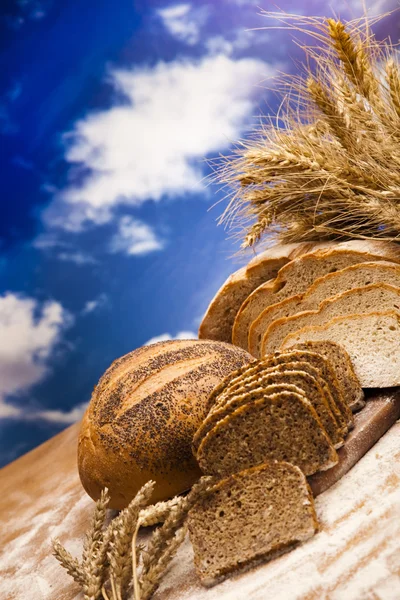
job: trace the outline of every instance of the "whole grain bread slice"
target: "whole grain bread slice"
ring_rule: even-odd
[[[332,243],[321,243],[307,242],[279,245],[273,246],[252,259],[248,264],[230,275],[217,292],[211,301],[200,325],[198,334],[200,339],[210,339],[231,342],[232,336],[232,328],[235,317],[242,303],[253,290],[266,281],[275,278],[280,268],[296,257],[317,247],[330,247]]]
[[[338,461],[337,453],[330,441],[314,408],[298,393],[284,391],[266,397],[261,390],[259,399],[243,405],[217,423],[201,441],[196,457],[200,467],[204,473],[223,477],[236,471],[252,467],[269,460],[284,460],[299,466],[306,475],[330,468]]]
[[[359,380],[354,370],[349,354],[341,344],[327,340],[309,341],[296,344],[293,348],[301,350],[307,350],[321,354],[327,358],[334,367],[337,378],[350,409],[354,412],[364,407],[365,403],[364,393]]]
[[[318,309],[301,312],[291,316],[278,319],[272,322],[264,333],[261,345],[261,354],[269,354],[279,349],[284,339],[288,334],[310,325],[323,325],[333,318],[350,314],[370,312],[376,310],[395,310],[400,311],[400,288],[383,283],[354,288],[336,295],[321,302]]]
[[[300,342],[319,340],[327,340],[339,343],[346,349],[352,361],[356,374],[363,388],[374,388],[391,387],[400,385],[400,316],[398,312],[391,311],[348,315],[344,317],[337,317],[322,326],[309,326],[287,336],[282,344],[282,348],[286,349]]]
[[[203,585],[208,586],[215,584],[228,574],[235,571],[241,571],[263,560],[270,560],[313,536],[319,529],[312,494],[303,473],[296,466],[283,462],[270,462],[232,475],[217,484],[190,510],[188,520],[189,536],[193,547],[195,568]]]
[[[376,261],[385,260],[400,263],[400,247],[395,244],[389,244],[381,242],[367,242],[354,240],[338,244],[334,249],[324,250],[316,250],[295,259],[281,268],[275,280],[261,285],[252,292],[242,304],[235,318],[232,333],[232,341],[236,345],[248,350],[248,336],[251,323],[258,317],[265,308],[292,296],[304,293],[309,286],[318,278],[329,273],[342,269],[351,265],[369,261]]]
[[[320,371],[322,377],[327,384],[331,393],[334,403],[333,411],[337,420],[343,431],[344,436],[347,432],[352,427],[354,423],[352,412],[344,395],[344,391],[341,387],[333,366],[327,358],[318,353],[306,350],[294,349],[290,348],[266,357],[269,362],[277,364],[284,364],[296,360],[300,360],[309,363]]]
[[[343,445],[343,436],[336,420],[331,411],[321,387],[313,376],[303,371],[289,370],[279,370],[275,367],[264,373],[260,381],[256,381],[245,386],[229,397],[225,398],[225,402],[207,416],[193,437],[193,449],[195,455],[203,437],[213,428],[216,423],[239,407],[259,397],[259,389],[263,390],[265,396],[282,391],[291,391],[301,394],[314,408],[329,438],[336,449]]]
[[[290,297],[283,301],[265,309],[252,325],[252,336],[253,344],[258,344],[258,340],[264,335],[272,322],[280,318],[287,317],[310,310],[318,310],[321,303],[340,294],[356,288],[360,288],[376,284],[385,284],[400,288],[400,266],[386,261],[373,261],[350,266],[319,278],[302,294]],[[262,357],[263,350],[260,348],[251,354],[255,355],[259,353]],[[379,310],[379,307],[375,307],[370,310]]]
[[[288,369],[301,370],[313,376],[322,388],[331,411],[338,425],[342,437],[346,434],[351,423],[347,416],[347,409],[343,407],[341,398],[343,394],[331,364],[320,354],[308,350],[307,353],[293,350],[291,352],[277,353],[270,355],[259,361],[255,361],[251,369],[250,368],[240,376],[232,380],[220,394],[215,396],[209,415],[225,404],[226,398],[236,393],[243,392],[245,386],[260,381],[264,373],[268,370],[275,369],[284,371]]]

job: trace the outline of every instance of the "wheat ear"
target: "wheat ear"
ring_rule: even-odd
[[[112,523],[113,534],[109,552],[107,554],[110,566],[109,571],[110,582],[115,588],[118,600],[120,599],[126,590],[132,575],[131,541],[138,524],[140,512],[149,501],[154,489],[155,482],[150,481],[141,488],[128,507],[124,509]]]
[[[61,545],[60,541],[57,538],[52,540],[53,550],[54,555],[61,565],[67,572],[79,585],[83,586],[86,581],[86,576],[79,560],[74,557]]]
[[[206,492],[211,487],[215,480],[213,477],[202,477],[197,484],[194,485],[189,493],[180,504],[173,506],[169,515],[162,526],[154,532],[145,551],[142,552],[143,566],[139,582],[141,593],[141,600],[147,600],[158,586],[165,569],[174,556],[177,549],[184,539],[183,532],[179,535],[176,533],[183,527],[189,511]]]
[[[142,527],[147,527],[152,526],[165,521],[169,514],[172,508],[180,504],[185,498],[178,496],[166,501],[161,501],[154,505],[149,506],[141,510],[140,515],[140,522]]]
[[[97,600],[101,595],[105,577],[105,568],[104,559],[105,555],[104,548],[104,530],[103,532],[107,509],[110,499],[107,488],[101,491],[100,499],[96,503],[90,527],[85,537],[84,543],[82,564],[86,575],[86,581],[83,587],[84,595],[85,600]]]

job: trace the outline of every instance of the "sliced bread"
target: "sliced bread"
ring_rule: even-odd
[[[354,422],[353,416],[337,377],[333,366],[328,359],[320,354],[306,350],[285,349],[284,351],[275,353],[274,355],[269,355],[265,358],[272,364],[283,364],[298,360],[310,363],[314,367],[318,369],[329,388],[333,402],[332,410],[339,424],[342,427],[344,435],[353,426]]]
[[[316,378],[323,389],[327,400],[333,414],[337,422],[341,429],[341,434],[344,436],[352,425],[352,418],[350,408],[344,400],[344,396],[345,390],[341,388],[334,369],[329,360],[320,354],[311,351],[297,350],[294,349],[288,352],[278,353],[270,355],[259,361],[255,362],[252,369],[248,371],[249,375],[244,375],[238,378],[230,385],[216,398],[213,406],[211,412],[216,410],[225,403],[225,398],[244,386],[254,381],[259,381],[266,369],[272,368],[285,370],[290,368],[304,371]]]
[[[330,468],[338,461],[337,453],[329,439],[314,408],[298,393],[284,391],[267,397],[260,391],[260,398],[240,407],[217,423],[202,440],[196,455],[200,467],[205,474],[223,477],[237,471],[255,466],[269,460],[284,460],[299,466],[306,475]]]
[[[323,325],[333,318],[357,313],[358,314],[376,311],[395,310],[400,311],[400,288],[380,283],[352,289],[322,301],[318,309],[300,312],[292,316],[279,319],[272,322],[264,333],[261,345],[261,355],[269,354],[279,349],[286,336],[306,326]]]
[[[225,402],[207,416],[195,434],[193,441],[194,454],[202,439],[213,427],[217,422],[235,410],[240,406],[252,401],[254,391],[256,399],[259,395],[257,390],[262,389],[266,396],[281,391],[292,391],[302,394],[315,410],[331,441],[335,448],[343,446],[343,436],[329,406],[322,388],[313,376],[303,371],[289,370],[279,370],[272,368],[262,376],[261,381],[255,381],[242,388],[232,395],[225,398]]]
[[[242,304],[236,316],[232,332],[232,340],[234,344],[246,349],[248,348],[248,337],[250,325],[261,313],[267,307],[291,296],[303,293],[317,278],[352,265],[368,261],[376,261],[385,260],[400,263],[400,248],[394,244],[385,245],[381,243],[377,245],[355,241],[336,245],[335,249],[323,250],[316,250],[293,260],[280,269],[275,280],[261,285],[252,292]]]
[[[350,408],[354,412],[359,410],[365,406],[364,393],[359,380],[354,370],[349,354],[341,344],[331,341],[324,340],[320,341],[311,341],[295,344],[294,349],[305,350],[316,352],[326,357],[334,367],[338,381],[342,388],[345,397]]]
[[[190,510],[188,520],[189,536],[193,547],[195,568],[203,585],[208,586],[215,584],[226,575],[232,572],[244,569],[263,560],[270,560],[313,536],[319,529],[312,495],[304,475],[299,468],[284,462],[271,462],[232,475],[220,482]]]
[[[308,288],[304,294],[290,297],[284,301],[267,308],[263,312],[252,325],[252,335],[253,345],[258,343],[272,322],[280,318],[287,317],[309,310],[318,310],[320,304],[326,300],[336,296],[336,295],[353,289],[381,283],[390,285],[394,287],[400,287],[400,266],[384,261],[374,262],[365,262],[357,265],[353,265],[319,278]],[[256,350],[253,354],[262,353]],[[371,310],[379,310],[378,307]]]
[[[231,342],[232,336],[232,328],[235,317],[242,303],[251,292],[261,284],[271,279],[275,278],[280,268],[296,257],[317,247],[329,247],[329,244],[309,243],[297,243],[273,246],[252,259],[248,264],[230,275],[217,292],[212,300],[202,321],[199,328],[199,339],[210,339]]]
[[[375,312],[358,315],[357,314],[334,318],[323,326],[309,326],[287,336],[282,344],[282,348],[286,349],[300,342],[319,340],[328,340],[340,343],[347,351],[352,361],[356,374],[363,388],[372,388],[391,387],[400,385],[400,316],[398,312],[392,311]]]

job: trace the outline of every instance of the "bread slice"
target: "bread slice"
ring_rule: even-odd
[[[329,247],[334,243],[320,243],[309,242],[305,243],[297,243],[273,246],[252,259],[248,264],[230,275],[217,292],[212,300],[202,321],[199,328],[199,339],[210,339],[231,342],[232,336],[232,328],[235,317],[242,303],[253,290],[266,281],[275,278],[280,268],[296,257],[317,247]]]
[[[268,355],[267,360],[273,364],[283,364],[291,362],[295,360],[299,360],[310,363],[314,367],[318,369],[329,388],[333,402],[332,410],[345,435],[349,428],[353,427],[354,421],[353,416],[345,398],[336,375],[334,368],[330,361],[320,354],[306,350],[297,350],[290,348],[290,349],[275,353],[274,355]]]
[[[367,286],[354,288],[322,301],[317,310],[303,311],[292,316],[286,317],[273,321],[265,332],[262,340],[261,349],[261,355],[269,354],[279,349],[286,336],[306,326],[323,325],[333,318],[357,313],[358,314],[376,311],[395,310],[400,311],[400,288],[385,284],[374,284]]]
[[[188,520],[189,536],[193,547],[195,568],[203,585],[208,586],[215,584],[228,574],[232,572],[245,569],[263,560],[270,560],[313,536],[319,529],[312,495],[303,473],[295,466],[285,462],[270,462],[232,475],[220,482],[190,510]]]
[[[193,441],[194,454],[204,436],[211,430],[216,423],[242,405],[252,401],[253,391],[258,397],[258,390],[263,390],[265,396],[282,391],[293,391],[304,396],[309,403],[313,406],[323,426],[335,448],[343,446],[343,437],[329,406],[321,386],[313,376],[303,371],[289,370],[278,370],[274,367],[265,372],[260,381],[255,381],[243,387],[234,394],[225,398],[225,402],[209,414],[195,434]]]
[[[218,385],[214,387],[207,399],[207,413],[211,409],[219,396],[230,384],[240,380],[247,372],[252,373],[257,366],[257,361],[251,361],[234,370],[224,377]]]
[[[212,413],[225,403],[225,397],[237,392],[242,387],[253,381],[259,381],[266,369],[272,368],[285,370],[290,368],[304,371],[316,378],[323,389],[330,408],[341,430],[341,436],[345,435],[352,424],[352,419],[349,407],[345,407],[345,402],[343,398],[343,392],[332,366],[329,361],[321,355],[315,352],[298,350],[292,350],[292,351],[270,355],[262,360],[255,362],[253,367],[247,371],[248,375],[237,378],[216,398],[210,413]]]
[[[348,353],[341,344],[331,341],[323,340],[321,341],[313,341],[303,342],[295,345],[293,349],[307,350],[319,353],[324,356],[334,365],[335,371],[338,381],[342,388],[345,397],[349,406],[353,412],[359,410],[365,406],[364,392],[354,370],[350,357]]]
[[[248,389],[243,389],[225,399],[225,401],[213,409],[208,415],[196,432],[193,438],[192,450],[195,457],[199,447],[206,434],[220,421],[227,416],[235,411],[239,407],[266,396],[278,393],[282,391],[292,391],[302,395],[307,402],[309,401],[305,396],[303,390],[294,385],[287,385],[280,380],[276,382],[261,381]]]
[[[330,468],[338,461],[337,453],[329,439],[314,408],[297,393],[285,391],[266,397],[261,390],[260,398],[242,406],[217,423],[202,440],[196,456],[200,467],[205,474],[224,477],[236,471],[255,466],[269,460],[285,460],[299,466],[306,475]]]
[[[317,310],[322,302],[339,294],[353,289],[381,283],[390,285],[394,287],[400,287],[400,266],[384,261],[373,261],[350,266],[319,278],[303,294],[290,297],[284,301],[268,308],[257,318],[257,323],[253,323],[252,335],[253,343],[257,344],[260,336],[264,335],[271,323],[279,318],[291,316],[304,311]],[[253,355],[261,352],[255,351]],[[371,310],[379,310],[378,307]]]
[[[252,292],[242,304],[236,316],[232,332],[232,341],[236,345],[248,350],[248,337],[250,325],[261,313],[267,307],[291,296],[304,293],[309,286],[318,278],[329,273],[342,269],[350,265],[357,264],[368,261],[377,261],[384,260],[400,263],[400,247],[395,244],[390,244],[379,242],[366,242],[355,240],[348,242],[344,242],[329,250],[316,250],[295,259],[281,268],[275,280],[261,285]]]
[[[374,312],[360,315],[356,314],[343,317],[337,317],[322,326],[314,326],[306,327],[286,337],[281,348],[288,348],[300,342],[318,340],[328,340],[340,343],[348,351],[356,374],[363,388],[374,388],[391,387],[400,385],[400,316],[398,312],[392,311]]]

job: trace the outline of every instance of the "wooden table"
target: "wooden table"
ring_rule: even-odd
[[[192,565],[191,547],[188,539],[180,550],[160,589],[153,598],[160,600],[326,600],[400,600],[400,425],[398,421],[346,476],[316,499],[316,508],[322,527],[314,538],[290,553],[239,576],[234,577],[209,590],[200,586]],[[78,425],[74,425],[0,471],[0,600],[70,600],[82,598],[77,587],[52,556],[50,541],[55,536],[74,554],[80,555],[83,535],[93,508],[93,502],[82,489],[76,469],[76,449]]]

